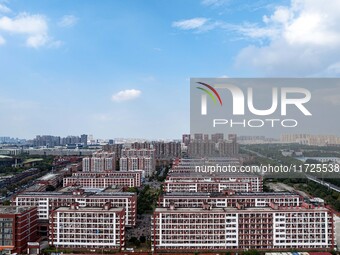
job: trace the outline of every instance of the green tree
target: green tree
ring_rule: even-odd
[[[260,255],[260,252],[256,250],[246,250],[248,251],[244,251],[243,254],[244,255]]]
[[[146,241],[146,237],[143,235],[142,235],[139,240],[140,240],[141,243],[145,243]]]
[[[129,242],[133,243],[137,241],[138,240],[137,237],[134,236],[130,238],[129,241]]]
[[[126,191],[129,192],[133,192],[138,194],[138,188],[136,187],[129,187],[129,189],[128,187]]]
[[[55,191],[56,188],[54,186],[50,185],[49,184],[46,188],[46,191]]]
[[[136,247],[140,247],[141,242],[137,239],[134,243],[134,244]]]
[[[4,200],[3,203],[4,206],[9,206],[10,205],[10,201],[8,200]]]

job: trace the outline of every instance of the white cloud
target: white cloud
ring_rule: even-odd
[[[241,50],[236,59],[236,65],[243,68],[246,67],[258,71],[267,75],[309,76],[332,75],[340,74],[340,70],[338,66],[340,55],[340,16],[338,15],[340,11],[340,1],[330,1],[326,3],[316,0],[292,0],[289,6],[282,6],[276,7],[275,11],[270,15],[264,16],[262,25],[253,24],[251,27],[243,25],[236,28],[236,32],[250,39],[262,39],[267,40],[267,44],[263,46],[251,45]]]
[[[129,90],[124,90],[112,95],[112,101],[117,102],[119,102],[131,100],[138,98],[141,94],[142,92],[140,90],[132,89],[127,89]]]
[[[234,32],[243,36],[260,39],[259,38],[274,36],[278,31],[272,28],[257,27],[258,25],[250,23],[245,23],[241,25],[232,24],[219,20],[214,21],[206,18],[195,18],[191,19],[173,22],[171,26],[184,30],[191,30],[199,32],[206,32],[210,30],[216,29],[220,29],[229,31]]]
[[[0,45],[4,45],[6,42],[6,41],[1,35],[0,37]]]
[[[274,76],[278,75],[282,76],[329,76],[340,75],[339,61],[340,57],[340,1],[330,1],[326,4],[318,0],[291,0],[290,4],[286,6],[276,6],[271,13],[262,17],[262,19],[255,23],[231,24],[221,20],[213,20],[205,18],[197,18],[173,22],[172,26],[184,30],[191,30],[194,32],[202,32],[214,29],[221,29],[232,33],[238,37],[237,39],[245,39],[251,42],[249,46],[242,49],[237,55],[235,59],[235,65],[245,70],[255,71],[262,75]],[[203,0],[201,3],[205,5],[216,6],[227,1],[211,0]]]
[[[36,34],[38,35],[33,35],[28,37],[26,42],[27,46],[35,48],[39,48],[39,47],[44,45],[48,42],[49,38],[46,35],[42,34]]]
[[[0,13],[10,13],[11,11],[8,7],[3,4],[0,3]]]
[[[0,17],[0,31],[8,32],[10,34],[14,34],[26,36],[26,46],[36,48],[53,43],[53,40],[49,37],[48,32],[48,26],[47,21],[45,16],[37,14],[38,15],[31,15],[27,13],[22,13],[12,18],[7,16]]]
[[[43,34],[47,33],[48,26],[47,25],[46,19],[44,16],[40,15],[30,15],[26,13],[21,13],[23,14],[20,14],[14,18],[10,18],[5,16],[1,18],[0,19],[0,29],[6,31],[8,31],[14,33],[29,34],[27,35]]]
[[[202,28],[208,21],[209,20],[205,18],[201,18],[197,17],[199,18],[195,18],[184,20],[176,21],[172,23],[172,26],[183,30],[192,30]]]
[[[335,73],[340,73],[340,62],[334,62],[336,63],[329,65],[331,66],[328,66],[326,71],[325,72],[325,73],[329,72],[330,74]]]
[[[227,30],[235,32],[242,35],[243,36],[248,37],[253,39],[257,39],[274,37],[279,33],[276,29],[268,27],[258,27],[258,25],[249,23],[245,23],[241,25],[236,25],[225,23],[221,23],[220,21],[220,27]]]
[[[338,87],[330,88],[321,88],[314,91],[314,95],[315,94],[319,96],[315,99],[313,100],[317,100],[321,103],[322,102],[326,104],[330,104],[334,106],[340,106],[340,88],[339,83]]]
[[[62,27],[71,27],[75,25],[78,21],[78,18],[72,15],[66,15],[61,18],[61,19],[58,23],[59,26]]]
[[[216,6],[214,7],[220,6],[228,2],[228,0],[202,0],[202,2],[200,2],[204,5],[209,6]]]

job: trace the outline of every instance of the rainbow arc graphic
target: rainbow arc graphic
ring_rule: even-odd
[[[207,88],[197,87],[196,88],[201,90],[205,92],[208,96],[209,95],[212,100],[213,100],[214,104],[218,104],[217,103],[216,97],[217,98],[221,106],[222,106],[222,102],[221,98],[219,94],[211,85],[201,82],[196,82],[199,84],[206,87]]]

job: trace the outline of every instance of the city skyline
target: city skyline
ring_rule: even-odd
[[[144,2],[132,1],[103,1],[100,5],[87,2],[50,1],[46,3],[33,0],[28,3],[23,1],[0,1],[0,66],[2,73],[0,80],[0,117],[2,121],[1,133],[16,137],[33,137],[37,134],[58,134],[62,136],[81,133],[94,134],[99,137],[116,137],[175,138],[189,131],[189,77],[339,77],[339,50],[340,34],[338,29],[340,4],[335,1],[327,5],[314,1],[299,0],[271,2],[266,0],[237,2],[221,0]],[[339,87],[319,89],[320,98],[337,108],[340,96]]]

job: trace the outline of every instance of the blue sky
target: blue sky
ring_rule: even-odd
[[[204,0],[192,0],[104,1],[80,0],[76,1],[56,0],[43,1],[37,0],[0,0],[0,135],[31,138],[38,134],[66,135],[91,134],[98,138],[130,137],[155,138],[180,138],[180,134],[189,132],[189,77],[291,77],[338,77],[340,70],[340,34],[339,1],[332,1],[327,6],[316,0],[268,1]],[[337,107],[340,100],[340,89],[332,93],[332,99]]]

